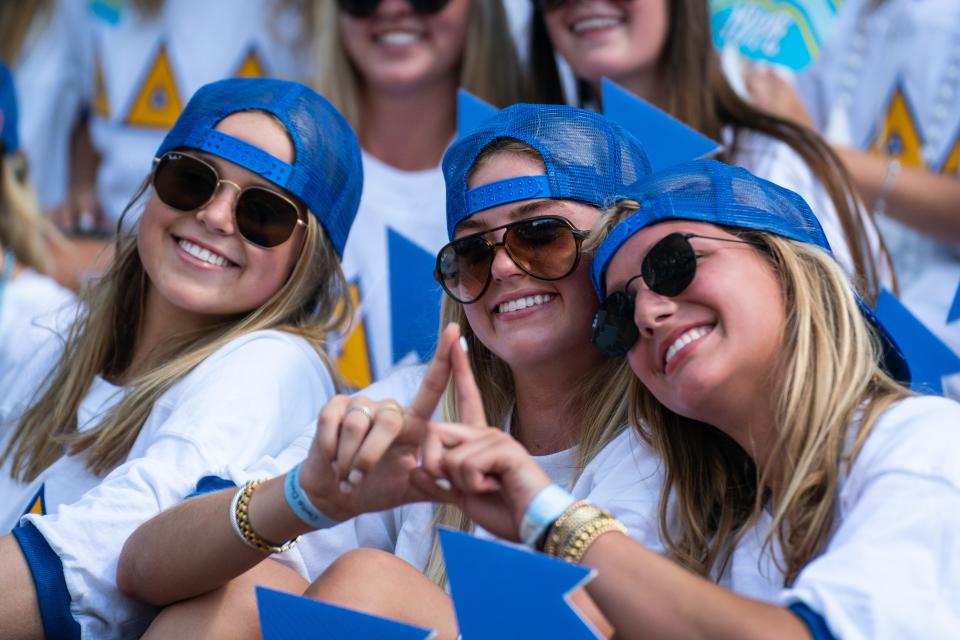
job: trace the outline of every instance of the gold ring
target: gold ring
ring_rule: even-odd
[[[364,405],[360,404],[354,404],[350,405],[344,415],[345,418],[350,413],[354,411],[360,412],[366,416],[371,423],[374,419],[374,415],[370,408]]]
[[[377,409],[376,414],[378,415],[382,412],[388,411],[392,411],[398,413],[402,417],[404,414],[404,410],[402,406],[398,403],[394,401],[388,401]]]

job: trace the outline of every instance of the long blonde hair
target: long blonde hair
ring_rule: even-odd
[[[19,263],[41,273],[48,273],[50,264],[46,244],[48,239],[59,239],[59,234],[48,220],[42,216],[36,197],[30,185],[28,176],[26,158],[21,150],[13,154],[0,155],[0,248],[9,248]]]
[[[0,2],[0,58],[9,66],[14,66],[18,61],[28,36],[32,30],[43,27],[38,21],[42,19],[44,22],[50,19],[53,0],[31,0],[18,2]]]
[[[624,359],[607,359],[587,375],[577,389],[571,390],[565,404],[566,412],[573,417],[573,423],[581,426],[577,433],[577,477],[596,455],[626,427],[628,412],[628,389],[632,375]],[[441,309],[441,328],[452,322],[457,323],[468,344],[468,357],[481,394],[488,424],[505,425],[516,398],[512,373],[507,363],[492,352],[477,338],[467,320],[463,305],[446,296]],[[529,145],[511,138],[493,140],[479,155],[467,176],[468,181],[478,168],[499,154],[515,154],[542,162],[542,157]],[[446,504],[436,508],[434,524],[463,530],[472,530],[474,525],[458,507]],[[441,587],[446,581],[445,567],[438,540],[434,533],[433,545],[424,573]],[[440,402],[444,420],[456,422],[460,419],[452,381]]]
[[[107,272],[85,295],[85,310],[71,328],[51,381],[21,419],[0,460],[12,458],[11,475],[22,482],[31,481],[63,455],[85,454],[86,468],[101,476],[123,461],[136,440],[157,399],[214,352],[236,338],[258,330],[273,328],[302,336],[314,346],[334,377],[336,369],[322,348],[330,333],[344,331],[354,310],[337,254],[314,216],[308,213],[305,237],[291,273],[284,285],[260,307],[197,331],[168,340],[152,356],[146,370],[124,383],[128,391],[97,427],[79,433],[77,421],[78,408],[97,375],[117,380],[127,372],[143,319],[148,280],[138,253],[136,235],[131,232],[118,234],[114,260]],[[123,215],[142,199],[148,188],[146,181]]]
[[[834,526],[840,477],[852,465],[879,416],[894,402],[911,394],[880,368],[882,349],[858,307],[847,278],[837,263],[821,249],[766,233],[727,229],[731,233],[757,243],[781,282],[787,316],[781,357],[770,377],[772,389],[777,389],[774,408],[777,433],[767,469],[759,470],[741,447],[715,427],[677,415],[664,406],[635,378],[630,389],[632,422],[640,427],[665,460],[666,478],[660,501],[660,529],[670,555],[683,566],[703,576],[721,576],[738,539],[757,520],[768,503],[772,508],[772,524],[764,545],[769,547],[775,537],[780,548],[779,567],[783,572],[785,585],[792,584],[802,568],[823,551]],[[595,241],[600,242],[613,226],[638,208],[635,202],[625,201],[604,218],[595,230]],[[668,497],[676,498],[676,511],[668,515]]]
[[[460,85],[466,90],[498,107],[508,106],[520,100],[523,83],[520,66],[503,7],[499,1],[471,0],[468,18],[468,28],[461,66]],[[317,48],[315,59],[321,61],[315,83],[315,89],[334,104],[355,128],[359,128],[360,104],[362,80],[357,70],[348,57],[339,28],[339,11],[334,0],[315,0],[312,10],[313,36]]]

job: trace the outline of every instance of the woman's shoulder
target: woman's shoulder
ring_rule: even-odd
[[[288,360],[312,362],[322,367],[323,363],[317,347],[309,340],[299,335],[278,329],[266,329],[251,332],[235,338],[220,347],[204,360],[201,366],[208,367],[232,366],[247,361],[255,363],[259,362],[268,367],[270,362],[280,362]]]

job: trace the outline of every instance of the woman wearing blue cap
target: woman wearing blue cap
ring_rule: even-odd
[[[740,169],[702,160],[655,175],[635,186],[601,223],[592,274],[603,302],[594,324],[594,341],[612,356],[625,355],[637,377],[630,394],[632,415],[665,461],[667,479],[661,495],[660,526],[672,563],[617,532],[622,528],[602,507],[569,495],[551,510],[542,503],[551,482],[518,446],[489,454],[473,448],[471,463],[457,454],[470,429],[461,425],[431,425],[431,430],[447,449],[425,457],[424,468],[451,481],[457,491],[450,496],[486,527],[538,516],[551,521],[536,548],[599,570],[587,590],[621,637],[952,638],[960,626],[960,488],[960,406],[944,398],[914,396],[897,381],[909,380],[909,371],[894,342],[847,283],[812,212],[799,196]],[[498,513],[471,508],[464,496],[486,493],[494,481],[509,494]]]
[[[23,370],[0,407],[2,450],[0,525],[14,531],[0,540],[0,579],[5,597],[0,607],[0,628],[4,637],[111,637],[137,634],[144,610],[118,593],[114,581],[120,544],[139,523],[205,486],[204,477],[232,478],[230,469],[282,450],[311,422],[336,385],[321,347],[331,331],[342,328],[350,307],[338,259],[356,211],[362,178],[359,147],[350,126],[324,99],[302,84],[275,80],[233,79],[207,85],[197,92],[159,148],[152,173],[128,209],[148,194],[137,228],[118,237],[115,262],[94,288],[56,353]]]
[[[435,273],[448,295],[444,303],[441,339],[431,368],[394,375],[358,396],[336,398],[323,409],[314,441],[299,448],[296,469],[250,490],[239,506],[260,536],[277,542],[310,532],[292,552],[273,557],[299,567],[314,583],[307,594],[361,608],[397,605],[383,612],[405,620],[422,616],[449,637],[457,630],[450,600],[436,583],[444,583],[444,568],[435,540],[435,524],[474,529],[473,524],[452,507],[405,503],[432,499],[439,489],[417,467],[424,428],[438,408],[444,419],[469,423],[477,435],[495,434],[516,441],[568,491],[605,503],[621,518],[630,534],[656,548],[655,504],[661,482],[656,462],[636,432],[627,427],[626,390],[631,377],[623,361],[609,359],[589,344],[590,324],[597,302],[589,282],[590,257],[580,250],[587,229],[598,221],[603,204],[650,171],[646,154],[634,138],[597,114],[566,106],[516,105],[502,110],[451,146],[444,159],[449,242],[438,254]],[[225,517],[236,490],[185,502],[143,525],[128,541],[119,566],[119,581],[127,590],[155,604],[164,604],[212,590],[268,556],[244,554]],[[381,563],[395,560],[405,574],[393,581],[375,578]],[[251,479],[283,474],[289,466],[264,464],[248,471]],[[203,622],[182,623],[181,630],[208,624],[212,616],[229,617],[214,605]],[[504,535],[502,527],[476,531],[485,538]]]

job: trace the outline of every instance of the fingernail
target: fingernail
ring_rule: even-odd
[[[339,489],[342,493],[347,494],[351,493],[352,489],[352,485],[348,481],[344,480],[339,483]]]
[[[460,348],[464,353],[468,353],[469,349],[468,348],[468,344],[465,336],[461,336],[459,339]]]
[[[352,485],[357,485],[363,480],[364,474],[360,469],[354,469],[349,472],[347,480]]]
[[[452,486],[449,480],[445,478],[436,478],[435,481],[435,485],[441,489],[445,491],[451,491]]]

